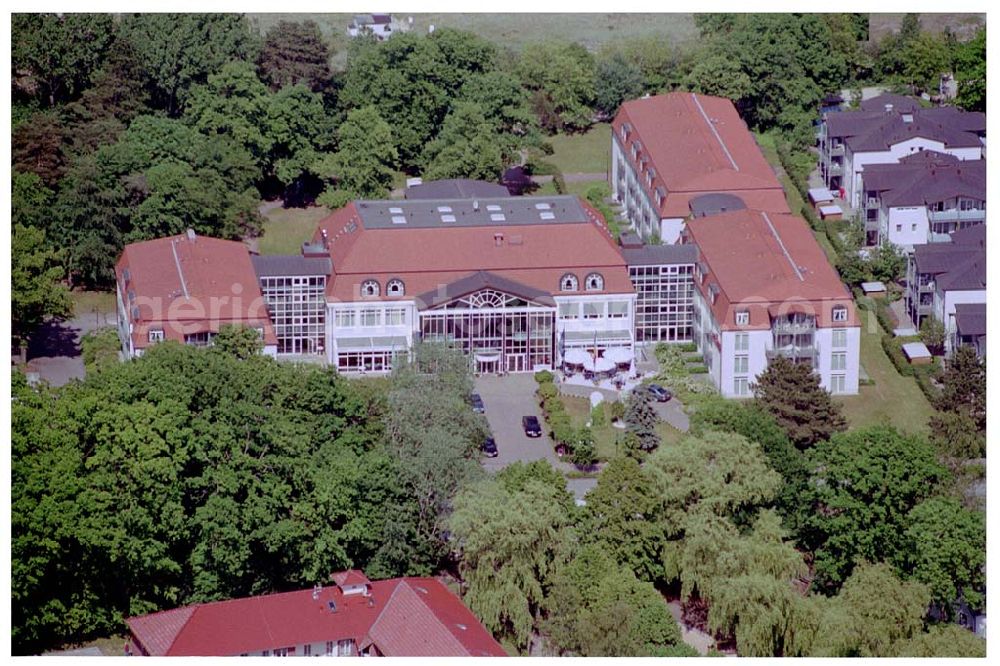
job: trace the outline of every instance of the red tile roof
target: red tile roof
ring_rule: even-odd
[[[135,646],[151,656],[227,656],[301,645],[351,639],[361,648],[374,644],[384,656],[506,656],[505,652],[467,607],[438,580],[431,578],[399,578],[372,582],[369,594],[344,595],[337,586],[324,587],[315,599],[311,589],[195,605],[127,619]],[[355,572],[342,572],[345,579],[356,580]],[[336,612],[330,612],[330,601],[336,604]]]
[[[405,284],[405,299],[428,292],[480,271],[487,271],[551,294],[559,294],[559,279],[568,272],[574,272],[582,285],[587,274],[595,270],[604,277],[604,291],[591,293],[634,293],[625,261],[616,243],[591,207],[583,205],[587,218],[578,223],[505,225],[501,224],[446,228],[392,228],[366,229],[352,202],[320,222],[313,241],[321,243],[324,230],[329,238],[334,277],[328,282],[327,297],[333,301],[360,301],[360,284],[370,278],[378,280],[383,290],[378,300],[394,300],[383,293],[387,279],[400,278]],[[503,234],[503,243],[497,246],[496,234]]]
[[[165,338],[183,342],[185,334],[210,331],[217,332],[222,324],[237,323],[264,328],[266,344],[276,344],[276,339],[247,249],[244,243],[184,234],[126,245],[116,266],[116,277],[133,330],[133,346],[140,349],[149,346],[148,330],[163,328]],[[138,308],[138,318],[133,317],[133,308]],[[128,297],[134,292],[134,302]]]
[[[624,102],[612,125],[615,140],[622,144],[625,159],[633,165],[651,201],[656,202],[655,189],[662,186],[667,193],[659,209],[662,217],[687,217],[690,213],[688,202],[694,195],[717,192],[729,192],[741,197],[749,208],[779,212],[789,212],[781,185],[731,101],[723,98],[691,93],[676,92]],[[650,187],[645,182],[646,171],[639,165],[643,155],[648,157],[646,168],[652,167],[656,171]],[[627,122],[631,129],[627,142],[622,141],[621,126]],[[636,160],[632,156],[632,145],[637,140],[641,146]]]
[[[710,304],[710,288],[715,285],[719,291],[715,304],[711,306],[716,321],[722,330],[750,330],[770,328],[770,316],[804,311],[817,315],[817,326],[858,326],[853,300],[804,220],[794,215],[742,210],[687,221],[684,242],[695,242],[699,248],[700,262],[708,269],[704,280],[695,280],[696,286]],[[848,308],[848,321],[832,322],[832,307],[842,305]],[[735,313],[738,309],[750,311],[750,326],[735,326]]]

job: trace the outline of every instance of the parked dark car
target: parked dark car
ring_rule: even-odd
[[[672,399],[672,393],[667,389],[657,384],[649,384],[647,389],[654,399],[659,402],[666,402]]]
[[[526,435],[529,437],[541,437],[542,431],[538,418],[535,416],[522,416],[522,426]]]
[[[471,395],[470,400],[472,408],[475,413],[485,414],[486,410],[485,405],[480,395],[475,393]]]
[[[488,457],[498,457],[498,449],[494,437],[487,437],[481,447],[484,454]]]

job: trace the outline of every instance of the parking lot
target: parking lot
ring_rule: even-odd
[[[530,438],[525,435],[521,425],[521,416],[534,415],[541,419],[541,412],[534,394],[537,385],[531,373],[523,373],[501,377],[489,375],[477,378],[475,382],[476,391],[483,399],[486,409],[486,416],[498,448],[498,456],[494,458],[484,458],[484,467],[490,471],[496,471],[516,461],[528,462],[547,458],[556,468],[566,471],[573,467],[560,461],[547,434],[537,438]]]

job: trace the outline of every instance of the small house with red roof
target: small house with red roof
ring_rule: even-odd
[[[154,656],[341,656],[458,657],[507,656],[506,652],[460,599],[435,578],[409,577],[372,582],[359,570],[333,573],[331,586],[318,585],[310,589],[193,605],[126,619],[131,634],[125,649],[129,655]]]

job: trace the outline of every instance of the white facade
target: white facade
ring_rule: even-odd
[[[612,172],[611,183],[613,197],[622,204],[627,218],[639,236],[647,240],[655,234],[659,236],[661,243],[672,244],[677,243],[684,226],[684,218],[660,218],[658,208],[648,195],[641,176],[637,175],[633,164],[626,158],[618,136],[612,135]]]
[[[880,210],[879,216],[880,232],[880,244],[887,240],[893,244],[904,249],[911,249],[915,245],[926,244],[929,240],[930,228],[926,206],[895,207],[887,208],[883,206]]]
[[[339,302],[327,304],[326,330],[327,340],[327,360],[332,366],[353,371],[365,371],[380,372],[388,369],[385,365],[396,354],[409,352],[413,344],[414,331],[418,330],[417,310],[414,300],[400,300],[399,301]]]
[[[635,294],[566,295],[561,294],[554,297],[556,304],[555,333],[556,337],[556,365],[561,364],[563,351],[570,348],[582,348],[603,350],[614,347],[624,347],[634,354],[634,328]]]
[[[846,145],[844,152],[844,176],[842,180],[846,191],[845,198],[853,208],[861,208],[862,201],[861,175],[866,165],[898,163],[900,159],[924,150],[928,150],[955,156],[960,160],[978,160],[983,158],[983,147],[971,147],[949,148],[942,142],[921,137],[915,137],[893,145],[886,151],[854,152]]]
[[[739,331],[720,330],[711,310],[704,301],[700,292],[695,291],[696,320],[701,333],[696,330],[695,339],[714,385],[725,398],[752,398],[751,386],[767,368],[769,354],[774,351],[774,335],[771,329]],[[821,387],[834,394],[850,395],[857,394],[859,389],[860,342],[860,326],[839,328],[817,327],[814,332],[815,372],[819,375]]]
[[[953,342],[956,333],[955,310],[956,304],[986,304],[986,289],[980,290],[953,290],[942,292],[937,289],[934,293],[934,300],[933,309],[935,318],[944,323],[946,331],[945,344],[945,351],[948,355],[952,352]]]

